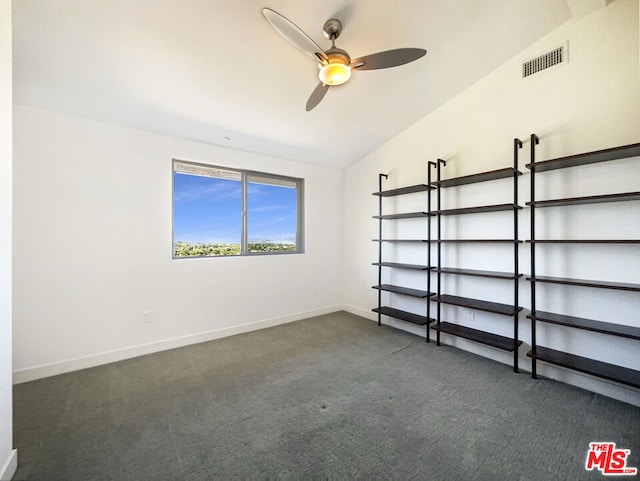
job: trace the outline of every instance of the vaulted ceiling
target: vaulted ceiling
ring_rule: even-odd
[[[373,150],[450,99],[537,40],[572,17],[567,0],[261,0],[13,0],[14,103],[229,147],[338,168],[343,168]],[[305,102],[318,82],[316,63],[288,43],[273,30],[261,12],[266,6],[289,18],[323,48],[331,47],[321,32],[327,18],[339,17],[345,28],[336,44],[355,57],[399,47],[426,48],[428,55],[412,63],[391,69],[355,72],[347,84],[331,88],[324,100],[312,112],[305,112]]]

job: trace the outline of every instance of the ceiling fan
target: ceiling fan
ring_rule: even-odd
[[[263,12],[266,19],[276,31],[297,48],[318,62],[320,82],[311,94],[306,104],[306,111],[310,111],[319,104],[331,86],[341,85],[350,79],[352,71],[381,69],[399,66],[416,60],[427,54],[426,50],[417,48],[401,48],[384,51],[352,59],[346,51],[335,46],[335,42],[342,32],[343,26],[339,19],[333,18],[326,21],[323,27],[324,36],[332,42],[332,47],[325,51],[320,47],[306,34],[292,22],[275,11],[264,7]]]

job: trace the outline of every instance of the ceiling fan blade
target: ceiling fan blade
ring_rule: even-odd
[[[329,89],[329,85],[323,84],[321,81],[314,90],[310,96],[306,104],[306,110],[307,112],[311,110],[317,106],[324,97]]]
[[[351,64],[352,69],[363,70],[383,69],[402,65],[416,60],[422,57],[427,53],[426,50],[417,48],[401,48],[380,52],[351,60]]]
[[[322,48],[318,46],[315,42],[298,27],[288,19],[276,12],[268,8],[262,10],[265,17],[274,29],[288,41],[303,52],[316,60],[322,61],[328,59]]]

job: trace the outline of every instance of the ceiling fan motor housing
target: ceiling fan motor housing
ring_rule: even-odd
[[[329,64],[340,63],[345,65],[349,65],[351,60],[349,54],[345,50],[335,47],[333,47],[325,51],[326,56],[327,54]]]

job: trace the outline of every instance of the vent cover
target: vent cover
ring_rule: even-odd
[[[524,78],[556,65],[563,63],[565,63],[568,59],[567,43],[557,48],[541,55],[522,64],[522,77]]]

